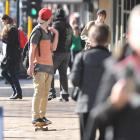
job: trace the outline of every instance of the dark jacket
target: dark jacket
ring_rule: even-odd
[[[55,52],[65,52],[66,37],[66,22],[65,18],[58,17],[60,18],[56,18],[53,23],[54,28],[57,29],[57,30],[59,34],[58,44],[57,48]]]
[[[70,25],[67,21],[66,17],[65,12],[64,10],[60,8],[61,9],[57,9],[54,20],[53,25],[56,30],[57,28],[57,30],[59,34],[58,44],[57,48],[55,52],[70,52],[70,49],[72,41],[72,29]]]
[[[18,35],[18,31],[16,27],[14,26],[12,26],[8,32],[6,43],[7,45],[6,50],[6,54],[2,62],[2,67],[5,67],[6,65],[7,68],[13,66],[11,65],[15,66],[19,65],[20,59],[21,55],[20,57],[21,51],[19,45]]]
[[[113,64],[109,66],[111,67],[110,68],[106,67],[106,72],[101,83],[100,88],[98,94],[98,104],[91,112],[90,117],[88,123],[88,125],[84,139],[85,140],[90,140],[90,136],[89,136],[92,132],[94,130],[97,128],[107,128],[108,126],[112,126],[114,130],[114,134],[112,140],[139,140],[140,138],[140,132],[139,134],[140,126],[140,101],[139,97],[140,91],[140,74],[135,71],[133,76],[135,83],[135,89],[137,94],[136,98],[131,98],[131,103],[128,103],[123,109],[119,110],[119,111],[114,108],[113,107],[107,99],[111,92],[112,86],[121,78],[125,78],[125,74],[127,71],[128,65],[132,63],[131,62],[130,58],[127,63],[121,63],[124,65],[121,65],[122,68],[115,67],[114,65],[116,65],[116,61],[111,58],[110,59],[106,64]],[[132,69],[133,71],[134,69],[133,65],[130,65]],[[137,99],[137,103],[136,100],[133,99]],[[108,140],[108,138],[104,139]]]
[[[70,78],[74,86],[76,86],[80,87],[81,91],[78,98],[77,107],[76,111],[80,113],[85,113],[90,111],[94,103],[94,101],[96,97],[96,93],[104,70],[103,66],[103,62],[110,54],[108,50],[104,47],[100,46],[97,46],[83,52],[81,52],[76,56],[73,67],[71,73]]]

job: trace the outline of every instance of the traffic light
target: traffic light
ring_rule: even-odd
[[[38,17],[38,13],[41,8],[41,6],[42,0],[29,0],[28,3],[28,15],[32,18],[37,18]]]
[[[27,17],[28,8],[28,4],[27,0],[22,0],[22,11],[23,15],[26,15]]]

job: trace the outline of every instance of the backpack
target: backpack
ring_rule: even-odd
[[[27,36],[24,31],[23,31],[20,29],[18,29],[19,43],[20,48],[22,49],[26,46],[25,45],[27,42],[28,41]]]
[[[20,43],[19,40],[18,36],[19,38],[19,33],[17,27],[14,25],[12,25],[10,30],[14,31],[15,33],[15,41],[14,41],[16,44],[15,43],[16,47],[15,45],[13,49],[14,53],[13,52],[14,56],[14,58],[13,56],[15,63],[21,63],[22,51],[20,47],[19,46]],[[12,52],[11,51],[11,53],[12,53]]]
[[[24,49],[23,50],[23,56],[22,54],[23,60],[23,67],[27,70],[29,66],[29,50],[30,44],[30,40],[32,36],[35,32],[37,30],[39,30],[41,34],[39,40],[38,45],[37,43],[38,48],[39,52],[38,50],[39,56],[41,55],[40,52],[40,42],[42,38],[43,35],[42,30],[39,26],[37,29],[32,32],[29,38],[29,39],[25,45]]]

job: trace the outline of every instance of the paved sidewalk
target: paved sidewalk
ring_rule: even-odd
[[[39,131],[35,132],[33,127],[31,123],[31,103],[33,90],[32,85],[30,81],[24,81],[24,79],[21,83],[23,88],[24,94],[23,100],[16,100],[12,101],[8,99],[10,95],[10,91],[11,91],[8,85],[1,84],[4,83],[0,81],[0,104],[4,109],[4,140],[79,140],[79,129],[78,116],[74,113],[75,103],[71,99],[70,102],[60,102],[56,99],[53,100],[48,102],[47,115],[48,119],[50,119],[53,123],[53,124],[49,126],[49,131]]]

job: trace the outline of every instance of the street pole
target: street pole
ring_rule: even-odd
[[[32,19],[29,15],[28,17],[28,37],[29,39],[33,26],[32,28],[33,24],[32,26],[33,22]]]
[[[16,12],[17,18],[17,27],[19,27],[19,23],[20,25],[19,20],[20,13],[19,6],[20,0],[17,0],[17,6],[16,4],[17,8],[17,14]]]
[[[3,140],[3,131],[4,133],[3,126],[3,109],[4,108],[0,107],[0,140]]]
[[[8,15],[10,14],[10,4],[9,0],[6,0],[5,3],[5,14]]]

